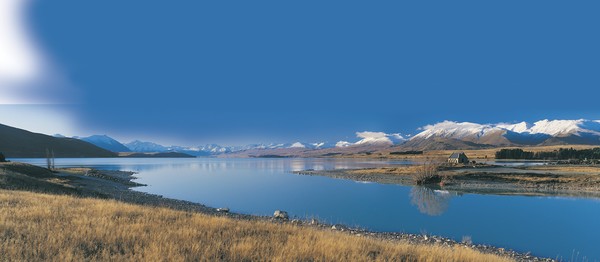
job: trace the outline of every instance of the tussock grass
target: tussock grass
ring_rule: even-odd
[[[16,191],[0,190],[0,260],[35,261],[127,260],[146,261],[304,261],[509,261],[509,259],[485,254],[463,247],[452,248],[427,245],[414,245],[403,242],[379,240],[287,224],[278,224],[265,221],[248,221],[179,211],[126,204],[114,201]]]
[[[364,169],[354,169],[346,170],[346,172],[350,174],[365,175],[370,175],[387,174],[412,176],[412,175],[421,171],[422,166],[418,165],[397,165],[399,166],[389,167],[366,168]]]

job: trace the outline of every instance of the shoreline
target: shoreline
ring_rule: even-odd
[[[200,213],[214,216],[245,220],[264,221],[283,224],[291,224],[303,227],[308,227],[339,232],[360,237],[368,237],[390,241],[406,241],[410,244],[438,245],[449,247],[455,247],[459,246],[473,249],[486,254],[491,254],[509,258],[518,261],[555,261],[552,259],[533,256],[528,253],[522,253],[508,249],[483,244],[465,243],[439,236],[416,234],[401,232],[380,232],[346,226],[341,224],[330,224],[315,220],[297,219],[276,219],[270,216],[251,215],[231,212],[220,212],[218,208],[209,207],[199,203],[168,198],[158,195],[131,190],[131,188],[145,185],[131,181],[136,178],[132,171],[101,170],[86,168],[61,168],[54,171],[57,179],[67,180],[58,182],[77,190],[72,192],[76,196],[116,200],[122,202],[144,206],[168,208],[175,210]],[[30,191],[21,189],[12,189],[15,190]],[[37,167],[39,169],[46,169]]]
[[[515,167],[494,165],[478,165],[474,166],[455,166],[449,167],[443,166],[438,169],[438,176],[445,181],[419,185],[432,189],[454,191],[460,193],[493,194],[498,195],[549,196],[560,196],[594,198],[600,198],[600,166],[553,165],[531,166],[519,166]],[[387,167],[354,169],[322,170],[308,170],[291,172],[297,175],[322,176],[339,179],[345,179],[362,182],[370,182],[386,184],[393,184],[407,186],[416,186],[413,175],[419,172],[419,165],[396,165]]]

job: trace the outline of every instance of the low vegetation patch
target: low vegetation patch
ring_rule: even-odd
[[[441,165],[438,163],[430,161],[427,161],[417,167],[417,172],[413,174],[413,180],[416,185],[422,185],[440,183],[443,178],[440,174],[439,170]]]
[[[412,151],[396,151],[390,152],[390,155],[421,155],[425,152],[421,151],[414,151],[410,150]]]
[[[0,252],[3,260],[34,261],[134,260],[139,261],[286,261],[511,261],[506,258],[481,253],[465,247],[445,247],[433,245],[415,245],[404,242],[380,240],[298,226],[260,221],[239,220],[160,208],[132,205],[114,201],[42,194],[18,191],[0,190]]]
[[[560,148],[556,150],[550,151],[540,151],[536,152],[530,151],[525,151],[519,148],[511,149],[502,149],[496,152],[495,157],[497,159],[515,159],[538,160],[565,160],[576,159],[580,160],[589,159],[600,159],[600,146],[595,148],[580,149],[568,148]]]

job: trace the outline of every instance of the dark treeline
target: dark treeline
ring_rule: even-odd
[[[394,152],[390,152],[391,155],[414,155],[423,154],[423,151],[396,151]]]
[[[596,148],[590,149],[581,149],[579,150],[571,148],[560,148],[560,149],[548,152],[533,152],[525,151],[521,149],[502,149],[496,152],[496,159],[521,159],[544,160],[562,160],[577,159],[581,160],[586,159],[600,159],[600,147]]]

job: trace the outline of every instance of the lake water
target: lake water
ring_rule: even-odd
[[[405,161],[388,161],[345,159],[227,159],[207,158],[185,159],[163,159],[117,158],[113,159],[56,159],[57,167],[85,166],[103,169],[113,169],[137,171],[138,182],[149,185],[135,190],[162,195],[166,197],[191,201],[214,207],[228,207],[234,212],[259,215],[271,215],[278,209],[287,211],[292,217],[307,218],[314,217],[324,221],[362,227],[376,231],[394,231],[433,234],[452,238],[459,241],[467,235],[474,243],[485,244],[508,248],[523,252],[531,251],[533,255],[569,260],[576,257],[600,262],[600,200],[596,199],[561,197],[539,197],[460,194],[417,187],[356,182],[347,180],[315,176],[294,175],[290,171],[359,168],[410,163]],[[14,159],[43,166],[46,159]]]

